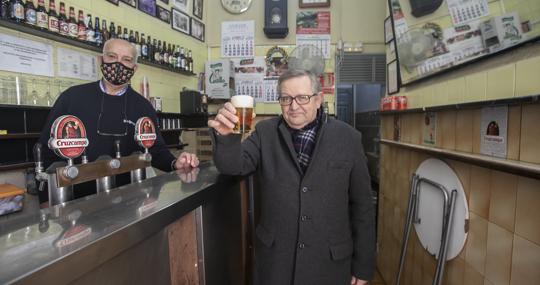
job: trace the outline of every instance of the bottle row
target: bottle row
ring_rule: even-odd
[[[172,69],[193,73],[193,63],[192,52],[179,45],[163,42],[149,36],[145,37],[145,33],[134,32],[125,27],[117,26],[111,21],[109,27],[106,20],[95,17],[93,23],[91,14],[84,15],[82,10],[78,10],[78,21],[75,17],[75,7],[69,7],[69,17],[66,16],[66,10],[64,2],[60,2],[60,10],[59,15],[56,11],[56,7],[55,0],[49,0],[49,7],[48,12],[45,6],[45,0],[38,0],[37,8],[34,4],[34,0],[26,0],[26,4],[21,0],[0,0],[0,15],[3,20],[10,20],[22,24],[26,24],[38,29],[55,33],[95,45],[102,46],[105,41],[112,38],[120,38],[128,41],[133,44],[137,51],[139,57],[150,62],[168,67]]]

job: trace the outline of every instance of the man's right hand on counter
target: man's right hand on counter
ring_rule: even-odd
[[[208,120],[208,126],[212,128],[220,135],[227,135],[232,133],[235,124],[238,120],[238,117],[236,115],[236,110],[234,106],[228,101],[223,107],[219,109],[215,118]]]

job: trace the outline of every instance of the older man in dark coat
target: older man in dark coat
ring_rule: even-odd
[[[233,175],[246,175],[257,172],[261,180],[261,196],[260,221],[256,228],[255,285],[304,285],[311,284],[332,285],[365,284],[373,277],[375,248],[374,209],[372,203],[370,181],[360,133],[351,127],[324,114],[321,107],[323,97],[318,80],[313,74],[305,71],[288,71],[281,76],[278,82],[279,100],[283,116],[259,122],[248,138],[241,142],[241,136],[232,134],[234,123],[238,121],[233,104],[227,103],[219,111],[215,119],[208,122],[209,127],[214,128],[214,162],[221,173]]]

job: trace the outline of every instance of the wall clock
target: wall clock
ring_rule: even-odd
[[[234,14],[240,14],[246,12],[249,8],[252,2],[252,0],[221,0],[222,5],[227,12]]]

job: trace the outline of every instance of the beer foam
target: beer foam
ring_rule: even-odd
[[[246,95],[236,95],[232,97],[231,98],[231,102],[235,107],[244,108],[253,108],[254,102],[254,100],[252,96]]]

